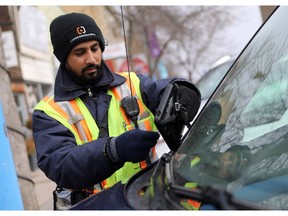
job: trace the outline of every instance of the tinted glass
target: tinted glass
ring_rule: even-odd
[[[256,204],[265,208],[278,209],[288,209],[288,96],[288,30],[286,22],[288,18],[288,7],[281,7],[263,27],[253,39],[239,57],[217,90],[211,98],[194,123],[177,152],[173,157],[172,163],[173,167],[173,175],[177,184],[186,188],[195,183],[200,188],[208,185],[227,190],[236,197]]]

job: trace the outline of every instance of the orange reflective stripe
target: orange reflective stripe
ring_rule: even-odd
[[[106,188],[107,182],[106,180],[102,181],[101,184],[102,188]]]
[[[94,189],[92,193],[92,195],[96,194],[102,191],[103,190],[100,190]]]
[[[85,133],[88,140],[89,141],[93,140],[92,139],[91,133],[90,132],[86,123],[86,120],[85,122],[83,118],[81,121],[80,119],[80,123]],[[72,107],[76,114],[80,114],[82,115],[78,105],[77,106],[76,100],[71,100],[70,103]]]
[[[53,101],[55,100],[44,99],[47,104],[47,101],[49,105],[55,109],[53,110],[55,110],[62,116],[67,120],[69,119],[69,117],[65,111],[55,102]]]
[[[121,107],[120,106],[120,110],[121,112],[123,117],[126,124],[126,125],[130,125],[131,124],[130,121],[127,117],[123,108]]]
[[[119,101],[121,100],[121,97],[116,89],[116,87],[111,89],[113,90],[112,91],[118,102]]]
[[[139,98],[137,98],[137,102],[139,107],[139,115],[140,115],[145,111],[143,103],[141,102]]]
[[[46,103],[47,101],[49,105],[54,108],[54,110],[60,114],[62,116],[68,121],[69,117],[67,113],[53,100],[50,100],[50,101],[46,99]],[[71,125],[71,126],[78,136],[80,137],[78,131],[74,125]]]
[[[140,165],[141,169],[143,169],[147,167],[147,165],[146,161],[142,161],[141,163],[140,161]]]
[[[189,199],[188,198],[187,203],[192,206],[196,209],[199,209],[200,208],[201,202],[196,201],[191,199]]]
[[[145,121],[143,122],[144,124],[146,129],[151,131],[152,129],[151,123],[149,121]]]
[[[47,103],[49,100],[50,99],[52,98],[48,96],[45,96],[43,99],[43,101]]]

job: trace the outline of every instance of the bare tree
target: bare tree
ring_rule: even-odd
[[[150,75],[156,74],[157,70],[157,66],[160,60],[164,61],[168,69],[170,76],[187,76],[188,80],[193,80],[193,74],[196,73],[200,64],[209,64],[215,60],[210,57],[209,53],[214,52],[214,57],[217,50],[213,50],[212,38],[216,39],[227,26],[234,24],[237,20],[233,15],[233,11],[235,7],[211,6],[127,6],[123,7],[124,20],[121,19],[121,12],[119,7],[106,6],[107,10],[113,16],[116,21],[112,24],[112,28],[118,28],[120,33],[121,29],[119,25],[123,25],[125,21],[126,41],[127,39],[129,57],[139,53],[146,53],[150,68]],[[154,29],[158,39],[160,51],[157,57],[152,60],[148,46],[148,30]],[[219,53],[220,57],[224,53]],[[178,71],[182,71],[181,75]]]

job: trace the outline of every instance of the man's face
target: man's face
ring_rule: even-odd
[[[66,62],[66,68],[72,72],[74,77],[76,77],[77,81],[84,84],[85,83],[89,83],[91,84],[97,82],[100,78],[102,74],[100,74],[104,71],[100,71],[100,67],[102,56],[102,52],[99,45],[99,42],[95,40],[91,41],[89,41],[80,43],[78,44],[74,47],[72,49],[68,55]]]
[[[226,178],[232,174],[237,168],[238,164],[238,159],[237,155],[232,153],[233,152],[224,152],[220,157],[220,166],[219,173],[218,173],[220,177],[225,178]]]

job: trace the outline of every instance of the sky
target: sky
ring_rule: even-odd
[[[260,11],[258,6],[246,6],[248,7],[244,7],[242,11],[239,10],[239,19],[241,22],[240,21],[238,25],[235,25],[231,27],[227,31],[227,37],[232,40],[235,40],[239,43],[235,44],[238,53],[238,50],[240,52],[254,34],[258,28],[259,28],[263,21],[262,20]]]

